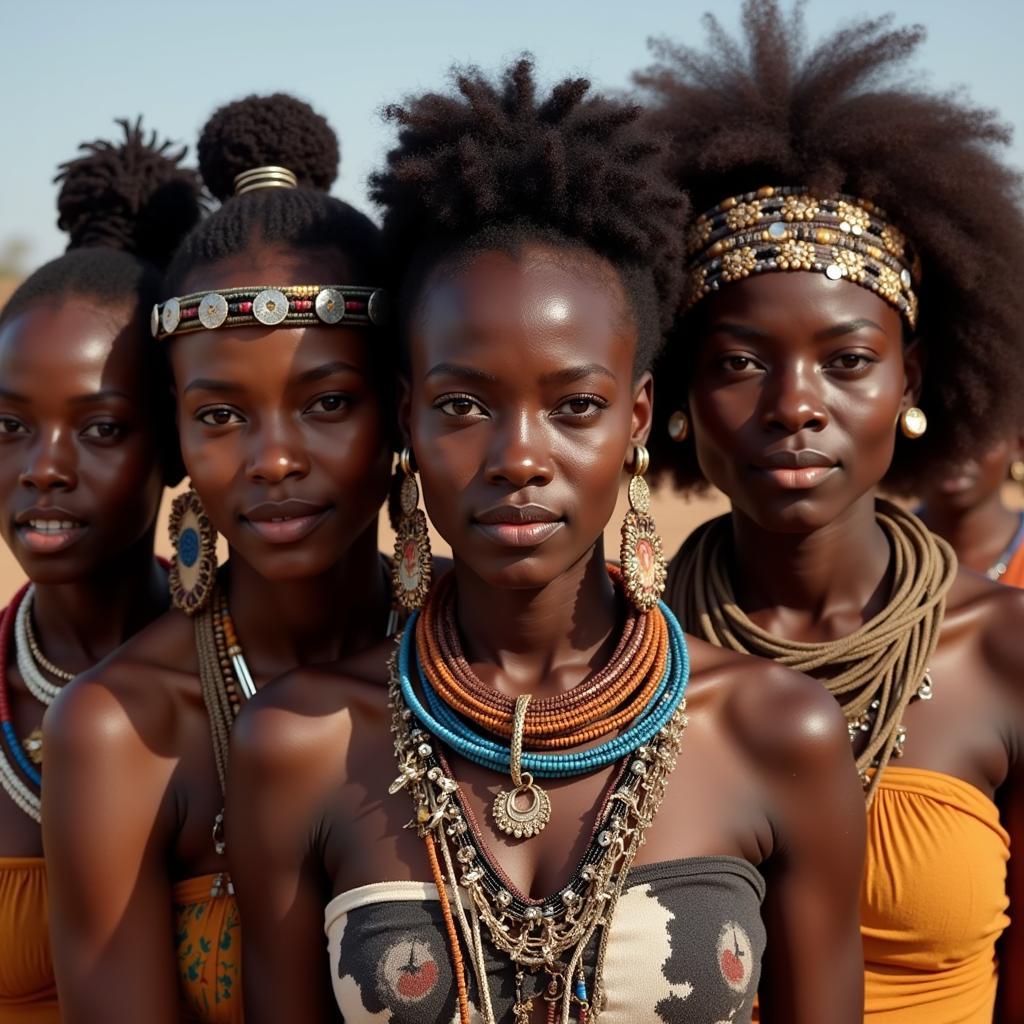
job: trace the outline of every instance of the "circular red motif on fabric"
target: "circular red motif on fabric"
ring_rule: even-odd
[[[401,971],[397,985],[398,994],[407,999],[415,1000],[423,997],[433,988],[437,981],[438,973],[436,964],[432,961],[426,961],[414,967],[404,967]]]
[[[717,959],[722,978],[732,990],[739,993],[745,992],[750,983],[753,965],[753,956],[749,938],[745,930],[737,922],[726,922],[720,933],[717,946]]]
[[[439,982],[439,967],[428,945],[419,939],[407,938],[397,942],[386,951],[381,963],[383,979],[397,1001],[405,1004],[418,1003],[433,993]]]

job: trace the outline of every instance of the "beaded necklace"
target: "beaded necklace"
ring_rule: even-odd
[[[615,742],[623,741],[609,757],[610,742],[580,753],[535,755],[541,762],[522,760],[548,777],[576,776],[625,758],[599,811],[589,846],[568,883],[559,892],[538,901],[517,890],[494,860],[438,744],[439,739],[471,760],[500,772],[519,761],[515,747],[524,741],[529,702],[520,697],[502,731],[513,736],[509,748],[480,737],[430,685],[440,674],[437,658],[441,643],[418,649],[421,629],[431,629],[437,638],[443,626],[435,617],[443,601],[424,608],[425,627],[411,619],[391,661],[390,701],[398,774],[388,792],[408,789],[416,812],[411,825],[424,840],[448,933],[463,1024],[471,1019],[458,931],[469,953],[485,1024],[494,1024],[486,969],[483,929],[494,947],[508,956],[515,969],[515,1022],[527,1024],[534,1001],[524,990],[525,974],[540,972],[548,979],[542,990],[549,1022],[568,1021],[574,1009],[579,1023],[596,1020],[603,1002],[602,968],[610,923],[630,867],[663,798],[669,774],[673,771],[686,722],[684,693],[688,676],[688,658],[681,628],[664,604],[625,627],[657,631],[659,618],[669,641],[663,659],[652,659],[661,676],[652,692],[644,677],[622,686],[623,693],[650,692],[649,702]],[[543,713],[568,704],[580,707],[580,718],[561,722],[565,729],[575,730],[583,719],[601,729],[592,705],[599,702],[610,716],[626,698],[610,699],[605,691],[620,685],[623,667],[612,664],[555,701],[537,701],[532,721],[538,737],[554,733]],[[599,933],[598,952],[589,989],[584,968],[583,953]],[[420,701],[410,675],[414,645],[420,684],[430,710]],[[621,638],[615,656],[622,659],[641,642]],[[484,684],[462,678],[480,696]],[[450,630],[445,642],[449,651],[457,635]],[[468,893],[468,913],[457,893]],[[483,751],[485,743],[497,751],[493,757]],[[469,665],[458,667],[463,677]]]

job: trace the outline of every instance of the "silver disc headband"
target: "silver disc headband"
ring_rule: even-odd
[[[197,293],[171,298],[154,305],[151,315],[151,331],[154,337],[160,339],[201,330],[213,330],[225,326],[294,327],[316,325],[341,326],[381,326],[386,320],[386,295],[381,288],[341,285],[309,285],[275,286],[256,285],[229,289],[219,292]]]

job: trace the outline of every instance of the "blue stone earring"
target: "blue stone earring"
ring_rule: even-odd
[[[206,514],[198,494],[191,487],[175,499],[172,504],[169,526],[170,539],[175,551],[169,576],[170,591],[173,605],[187,615],[194,616],[206,607],[213,591],[217,571],[216,532]]]

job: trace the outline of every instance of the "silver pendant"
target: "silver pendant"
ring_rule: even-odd
[[[508,791],[500,791],[493,801],[492,814],[497,828],[504,833],[518,839],[531,837],[543,831],[551,816],[551,807],[550,800],[546,792],[534,783],[532,776],[528,773],[523,773],[519,785]],[[524,795],[530,801],[526,807],[520,807],[517,800]]]

